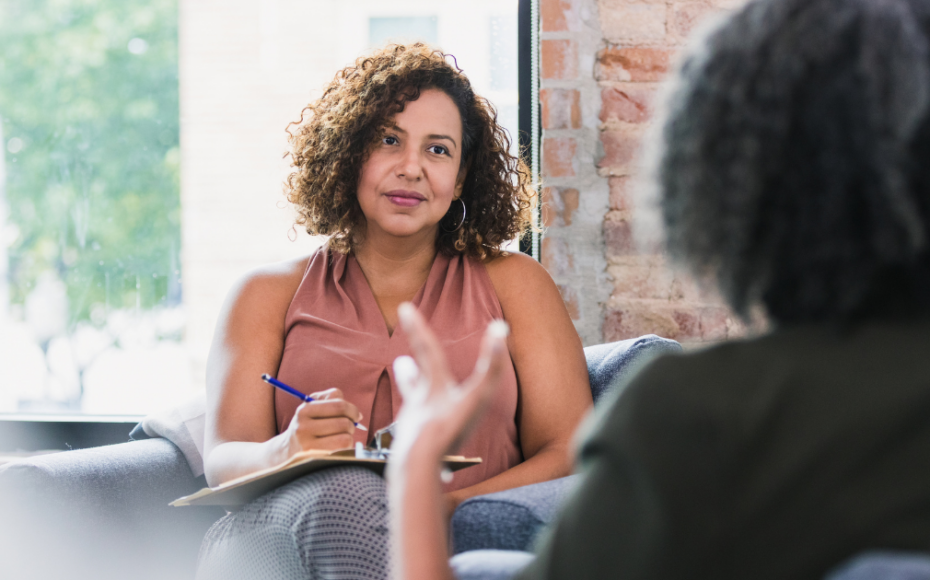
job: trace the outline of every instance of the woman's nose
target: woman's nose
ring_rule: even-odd
[[[403,177],[410,180],[419,180],[423,175],[423,169],[419,152],[412,147],[410,150],[405,150],[397,165],[396,172],[398,177]]]

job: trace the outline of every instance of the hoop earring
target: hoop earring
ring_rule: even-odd
[[[450,230],[450,229],[445,228],[440,222],[440,226],[444,232],[449,233],[453,233],[459,230],[463,225],[465,220],[466,214],[466,207],[461,197],[459,197],[458,200],[462,205],[463,210],[463,214],[460,222],[456,228]]]

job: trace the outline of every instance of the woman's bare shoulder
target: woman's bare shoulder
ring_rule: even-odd
[[[266,312],[270,309],[286,311],[303,278],[312,255],[302,257],[260,266],[249,271],[234,284],[227,299],[227,305],[237,310],[241,307],[254,312]]]
[[[253,269],[245,274],[240,282],[246,284],[252,284],[262,286],[268,286],[273,290],[279,290],[296,289],[305,274],[313,254],[297,258],[263,265]]]
[[[509,252],[485,262],[485,267],[488,274],[502,304],[511,300],[526,301],[527,296],[550,292],[557,290],[549,274],[541,264],[531,257],[525,254],[516,252]]]

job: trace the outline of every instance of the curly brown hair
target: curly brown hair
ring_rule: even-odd
[[[449,221],[449,228],[440,227],[436,242],[438,250],[446,254],[464,254],[484,260],[499,255],[502,244],[523,234],[530,226],[536,199],[529,170],[520,158],[510,153],[511,139],[498,123],[496,110],[486,99],[475,94],[469,81],[458,67],[447,62],[448,55],[420,43],[409,45],[392,45],[357,60],[354,65],[339,71],[322,96],[304,109],[298,122],[288,126],[293,171],[287,178],[285,192],[298,211],[297,223],[304,226],[310,235],[330,235],[330,248],[346,254],[361,241],[358,226],[364,219],[356,194],[361,167],[393,117],[404,110],[406,103],[417,99],[424,89],[438,89],[448,95],[458,108],[462,122],[463,142],[462,164],[468,168],[461,197],[467,211],[463,226],[453,232],[446,232],[461,221],[459,204],[453,204],[443,221]]]

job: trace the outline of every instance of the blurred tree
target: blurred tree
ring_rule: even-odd
[[[102,324],[104,309],[180,303],[180,240],[177,0],[0,0],[0,103],[7,171],[6,194],[11,225],[18,233],[9,250],[12,303],[23,303],[42,275],[53,271],[66,283],[71,327],[79,320],[91,318]]]

